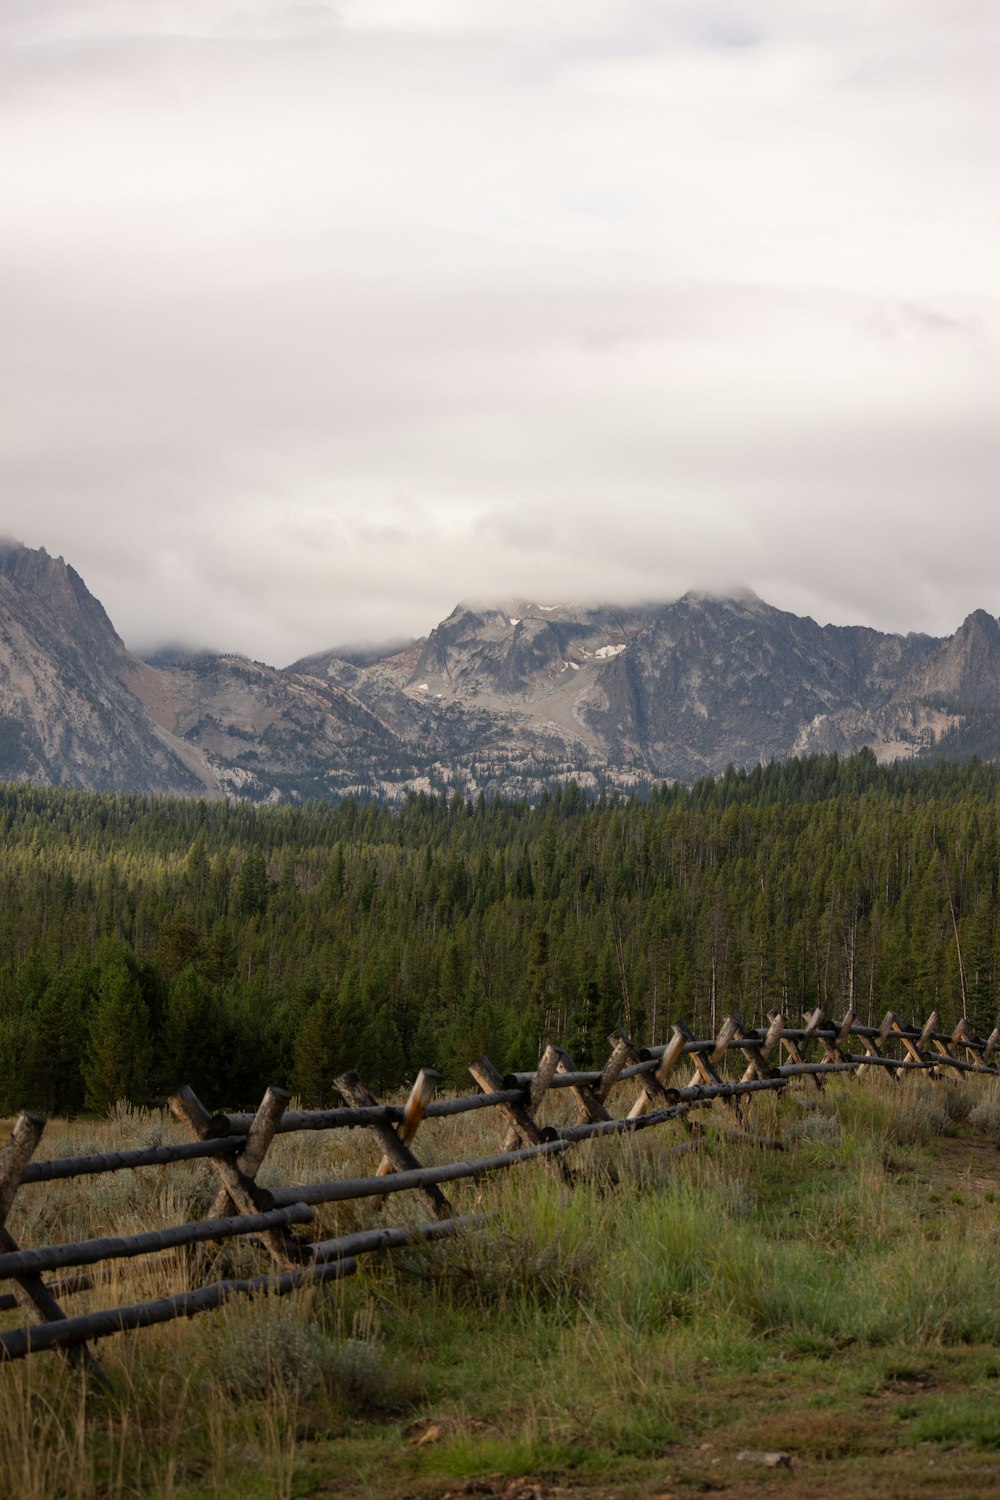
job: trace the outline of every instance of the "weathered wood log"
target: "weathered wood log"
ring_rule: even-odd
[[[44,1117],[28,1112],[21,1112],[16,1121],[10,1137],[0,1152],[0,1252],[17,1253],[20,1247],[4,1224],[45,1127]],[[37,1274],[23,1273],[16,1277],[11,1295],[15,1304],[34,1326],[65,1321],[66,1315],[51,1289]],[[99,1363],[85,1346],[74,1350],[69,1357],[75,1363],[79,1363],[99,1386],[107,1387],[107,1380]]]
[[[560,1048],[548,1043],[541,1057],[530,1087],[527,1107],[530,1114],[535,1117],[558,1069],[561,1058]]]
[[[984,1057],[985,1043],[983,1039],[970,1033],[966,1022],[964,1034],[961,1040],[961,1045],[976,1067],[976,1071],[993,1071],[985,1064]]]
[[[437,1070],[426,1068],[420,1068],[405,1106],[402,1121],[395,1127],[397,1138],[407,1144],[413,1139],[420,1124],[424,1118],[435,1089],[442,1076]],[[392,1162],[384,1155],[375,1175],[385,1175],[393,1170]]]
[[[377,1104],[368,1108],[337,1107],[337,1108],[286,1112],[277,1130],[279,1134],[347,1128],[366,1127],[375,1121],[397,1125],[404,1116],[404,1106],[392,1104]],[[427,1108],[426,1118],[434,1118],[455,1116],[494,1106],[494,1101],[478,1093],[460,1096],[450,1099],[432,1100]],[[254,1117],[244,1114],[232,1114],[225,1117],[233,1131],[245,1133]],[[524,1083],[513,1086],[510,1091],[511,1098],[516,1098],[534,1075],[526,1074]]]
[[[697,1084],[682,1088],[673,1089],[669,1091],[671,1098],[681,1102],[711,1101],[719,1097],[738,1096],[771,1090],[779,1090],[787,1086],[787,1079],[777,1074],[776,1069],[776,1076],[763,1080],[721,1081],[716,1085]]]
[[[847,1060],[852,1065],[856,1072],[860,1073],[862,1068],[877,1067],[899,1071],[936,1069],[942,1065],[941,1060],[936,1058],[927,1058],[919,1062],[909,1059],[894,1059],[872,1054],[849,1054]],[[947,1065],[961,1071],[976,1071],[975,1066],[960,1059],[948,1058]]]
[[[620,1029],[616,1029],[607,1037],[614,1049],[602,1072],[601,1078],[594,1090],[595,1096],[604,1104],[612,1085],[623,1080],[628,1066],[638,1069],[631,1076],[639,1081],[643,1095],[659,1103],[663,1101],[664,1092],[655,1079],[656,1069],[648,1067],[649,1059],[643,1059],[642,1054],[632,1039]]]
[[[107,1260],[129,1258],[177,1248],[210,1240],[249,1235],[292,1223],[307,1223],[315,1219],[314,1211],[305,1204],[299,1203],[260,1214],[208,1219],[156,1230],[138,1232],[129,1236],[108,1237],[41,1248],[0,1253],[0,1279],[30,1275],[40,1275],[57,1269],[94,1265]]]
[[[552,1044],[547,1044],[531,1082],[525,1100],[523,1088],[519,1102],[521,1107],[537,1126],[537,1114],[545,1095],[552,1083],[561,1059],[560,1049]],[[501,1145],[501,1150],[512,1150],[523,1137],[518,1126],[511,1123]]]
[[[357,1263],[348,1258],[335,1260],[320,1266],[305,1265],[281,1274],[216,1282],[207,1287],[144,1303],[66,1318],[62,1322],[0,1333],[0,1362],[13,1360],[47,1349],[66,1349],[117,1333],[156,1325],[218,1308],[235,1296],[282,1295],[302,1287],[341,1278],[356,1271]]]
[[[63,1278],[53,1283],[48,1283],[48,1290],[58,1300],[93,1288],[96,1283],[95,1277],[86,1272]],[[18,1308],[19,1304],[14,1294],[0,1294],[0,1312],[12,1311]]]
[[[0,1151],[0,1254],[17,1254],[21,1249],[5,1223],[33,1153],[40,1141],[46,1122],[42,1116],[25,1111],[19,1114],[8,1140]],[[50,1289],[38,1274],[23,1271],[14,1278],[15,1283],[11,1294],[17,1306],[33,1325],[64,1322],[66,1315]],[[75,1357],[99,1384],[107,1384],[100,1367],[87,1348],[75,1352]]]
[[[934,1046],[939,1056],[939,1066],[946,1067],[959,1074],[968,1070],[969,1064],[959,1065],[965,1063],[955,1055],[956,1048],[961,1044],[966,1034],[967,1026],[965,1019],[961,1017],[951,1035],[943,1036],[935,1033],[933,1037]]]
[[[8,1140],[0,1150],[0,1227],[5,1223],[31,1158],[42,1136],[46,1122],[43,1117],[25,1111],[18,1115]]]
[[[884,1035],[881,1030],[874,1038],[861,1037],[861,1043],[865,1050],[865,1056],[858,1061],[856,1069],[858,1076],[863,1076],[868,1070],[870,1066],[882,1066],[886,1068],[890,1076],[898,1080],[898,1074],[894,1061],[884,1057],[883,1050],[886,1037],[891,1029],[891,1025],[885,1028]]]
[[[939,1017],[935,1009],[931,1014],[920,1030],[916,1044],[919,1050],[923,1050],[937,1029]]]
[[[261,1103],[248,1132],[246,1146],[236,1161],[236,1167],[245,1177],[255,1179],[291,1098],[289,1090],[270,1085],[265,1092]]]
[[[627,1135],[664,1124],[684,1116],[692,1106],[689,1101],[662,1107],[640,1116],[600,1121],[583,1122],[559,1129],[559,1136],[562,1141],[570,1143],[611,1135]]]
[[[779,1076],[785,1079],[845,1072],[851,1073],[855,1071],[856,1063],[846,1057],[842,1062],[814,1063],[815,1062],[782,1064],[773,1071]]]
[[[572,1069],[565,1066],[552,1077],[549,1085],[551,1089],[574,1088],[580,1086],[594,1087],[600,1082],[601,1070],[586,1070]],[[523,1099],[525,1091],[530,1090],[535,1074],[529,1072],[517,1071],[503,1076],[503,1084],[520,1087]],[[562,1049],[556,1048],[557,1054],[566,1062]]]
[[[25,1272],[17,1276],[12,1293],[18,1306],[33,1322],[40,1323],[63,1320],[66,1315],[39,1275]],[[5,1227],[0,1227],[0,1257],[21,1254],[19,1244]]]
[[[919,1039],[914,1040],[911,1030],[903,1027],[894,1015],[891,1034],[899,1039],[906,1053],[908,1059],[921,1065],[925,1070],[929,1079],[936,1083],[940,1081],[936,1069],[925,1057],[919,1045]],[[928,1031],[933,1028],[927,1027]]]
[[[613,1050],[602,1070],[599,1081],[594,1087],[595,1096],[603,1103],[608,1097],[614,1085],[618,1082],[625,1067],[631,1063],[639,1063],[642,1058],[631,1039],[622,1030],[614,1030],[608,1038]]]
[[[670,1102],[667,1092],[658,1079],[656,1069],[640,1071],[632,1076],[637,1077],[641,1087],[639,1097],[643,1099],[647,1109],[661,1108]],[[616,1064],[615,1077],[623,1077],[626,1063],[636,1064],[640,1062],[640,1054],[631,1039],[621,1031],[615,1031],[609,1039],[614,1043],[615,1049],[609,1062]],[[626,1117],[640,1117],[635,1112],[635,1102]]]
[[[244,1175],[234,1161],[213,1156],[208,1158],[210,1166],[227,1198],[239,1214],[254,1215],[266,1212],[277,1205],[271,1193],[257,1185],[253,1179]],[[207,1138],[219,1126],[191,1089],[185,1086],[168,1097],[168,1104],[176,1116],[187,1124],[199,1138]],[[275,1263],[283,1269],[289,1269],[300,1263],[305,1249],[285,1227],[263,1231],[262,1241]],[[268,1106],[269,1113],[281,1104],[280,1095],[273,1105]]]
[[[708,1056],[708,1060],[713,1067],[717,1067],[726,1055],[731,1044],[738,1038],[742,1028],[738,1018],[731,1013],[725,1019],[711,1051]]]
[[[825,1060],[829,1063],[841,1063],[846,1060],[842,1049],[854,1020],[854,1012],[849,1010],[835,1028],[835,1035],[831,1038],[827,1033],[826,1028],[817,1028],[816,1036],[823,1049]]]
[[[419,1169],[421,1165],[409,1147],[401,1140],[392,1126],[373,1121],[369,1128],[396,1172],[408,1172]],[[357,1074],[350,1070],[333,1081],[334,1085],[346,1100],[354,1106],[369,1106],[377,1102]],[[435,1183],[429,1182],[421,1188],[436,1218],[451,1217],[452,1209],[448,1200]]]
[[[756,1044],[749,1049],[749,1063],[743,1075],[743,1081],[748,1081],[754,1077],[765,1078],[773,1075],[773,1069],[767,1060],[779,1042],[784,1023],[784,1017],[779,1013],[771,1022],[767,1032],[761,1037],[759,1033],[744,1033],[742,1023],[740,1040],[745,1041],[751,1040]]]
[[[591,1122],[561,1128],[558,1133],[561,1140],[575,1141],[608,1134],[624,1134],[662,1124],[679,1118],[683,1119],[691,1108],[708,1105],[718,1099],[724,1100],[759,1091],[781,1089],[787,1085],[783,1077],[749,1082],[721,1082],[712,1086],[699,1085],[669,1091],[670,1103],[639,1116],[629,1116],[618,1120]]]
[[[433,1167],[425,1167],[408,1171],[397,1171],[383,1178],[373,1177],[335,1180],[286,1188],[276,1188],[272,1194],[277,1205],[300,1202],[314,1205],[371,1197],[486,1175],[538,1157],[561,1154],[568,1149],[568,1142],[554,1136],[539,1143],[496,1155]]]
[[[658,1083],[665,1087],[667,1077],[679,1060],[686,1048],[688,1041],[688,1035],[682,1026],[674,1025],[670,1042],[660,1050],[659,1062],[655,1070],[655,1076]]]
[[[661,1048],[655,1049],[652,1060],[656,1063],[653,1073],[653,1077],[667,1099],[672,1091],[668,1090],[666,1080],[684,1053],[688,1039],[688,1034],[683,1026],[674,1025],[670,1042]],[[651,1107],[652,1101],[648,1091],[642,1090],[629,1112],[629,1118],[637,1118],[643,1114]]]
[[[821,1079],[812,1072],[802,1049],[811,1041],[819,1029],[818,1024],[810,1030],[809,1025],[803,1030],[782,1029],[780,1040],[793,1065],[801,1068],[804,1076],[810,1076],[817,1091],[822,1089]],[[774,1020],[778,1013],[770,1012],[769,1019]],[[780,1068],[776,1071],[781,1072]]]
[[[56,1158],[29,1163],[21,1180],[25,1184],[75,1178],[149,1166],[159,1166],[214,1156],[236,1155],[242,1150],[246,1137],[238,1135],[117,1152],[92,1154],[76,1157]]]
[[[670,1089],[666,1096],[670,1102],[641,1115],[603,1122],[593,1122],[561,1128],[558,1133],[561,1140],[574,1141],[606,1134],[623,1134],[662,1124],[675,1119],[684,1119],[691,1108],[710,1104],[717,1099],[724,1100],[763,1090],[772,1090],[784,1088],[787,1082],[783,1077],[749,1082],[720,1082],[714,1086],[697,1085],[682,1089]]]
[[[432,1242],[459,1232],[482,1226],[488,1217],[484,1214],[473,1214],[409,1226],[372,1229],[314,1243],[312,1247],[314,1262],[321,1265],[344,1256],[352,1257],[385,1249],[391,1249],[423,1242]]]
[[[255,1181],[291,1097],[289,1090],[269,1085],[247,1133],[245,1146],[234,1162],[235,1169],[247,1184]],[[218,1191],[210,1208],[208,1217],[220,1217],[230,1210],[239,1211],[239,1206],[233,1199],[227,1187],[223,1186]]]
[[[585,1082],[571,1084],[571,1088],[580,1106],[579,1122],[586,1120],[609,1120],[610,1116],[595,1091],[600,1082],[601,1073],[597,1073],[597,1084]],[[577,1077],[581,1076],[571,1056],[563,1049],[559,1049],[560,1055],[556,1077],[560,1074]]]
[[[532,1119],[527,1107],[533,1075],[529,1075],[514,1101],[504,1097],[511,1091],[504,1086],[511,1083],[513,1077],[502,1078],[492,1061],[487,1056],[482,1056],[469,1065],[468,1071],[486,1095],[491,1096],[502,1117],[506,1119],[517,1139],[526,1141],[530,1144],[538,1144],[551,1137]],[[558,1067],[559,1055],[558,1048],[556,1052]],[[555,1083],[554,1077],[549,1081]]]
[[[707,1052],[694,1051],[689,1053],[694,1070],[692,1080],[699,1076],[707,1087],[715,1087],[723,1084],[723,1080],[717,1071],[712,1058],[718,1050],[721,1057],[727,1049],[728,1043],[720,1048],[714,1041]],[[741,1131],[746,1129],[746,1118],[740,1103],[727,1092],[716,1096],[722,1099],[723,1105]],[[720,1043],[723,1033],[734,1034],[735,1026],[730,1026],[731,1018],[727,1018],[720,1035]]]
[[[867,1055],[857,1068],[858,1075],[862,1076],[867,1070],[871,1059],[884,1056],[884,1049],[886,1041],[892,1031],[893,1025],[896,1018],[891,1010],[886,1013],[880,1026],[872,1037],[859,1033],[861,1041]],[[898,1073],[890,1069],[890,1075],[898,1080]]]

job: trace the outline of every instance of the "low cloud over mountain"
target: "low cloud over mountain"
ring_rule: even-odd
[[[797,754],[870,748],[882,759],[943,754],[1000,757],[1000,625],[989,613],[975,610],[951,637],[889,634],[863,627],[825,625],[774,608],[749,592],[723,598],[694,592],[672,602],[618,607],[517,601],[459,606],[422,641],[318,652],[282,670],[236,655],[164,651],[146,662],[127,651],[105,612],[72,567],[40,550],[0,544],[0,778],[56,785],[274,801],[351,793],[392,797],[430,787],[534,796],[553,779],[631,787],[667,778],[688,779]]]

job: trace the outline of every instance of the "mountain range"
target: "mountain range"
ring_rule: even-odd
[[[127,650],[103,608],[71,566],[41,550],[5,542],[0,545],[0,779],[77,788],[278,801],[352,794],[397,799],[414,790],[445,789],[533,797],[555,780],[630,788],[668,779],[688,780],[795,755],[870,747],[880,760],[936,756],[1000,758],[1000,623],[978,609],[949,637],[889,634],[860,626],[829,626],[779,610],[747,591],[727,598],[691,592],[676,601],[644,605],[460,604],[422,640],[384,648],[328,650],[279,669],[238,655],[164,650],[145,660]]]

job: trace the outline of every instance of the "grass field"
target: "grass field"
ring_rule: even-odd
[[[0,1496],[51,1497],[299,1497],[579,1497],[756,1496],[985,1496],[1000,1490],[1000,1087],[995,1082],[939,1083],[909,1077],[901,1084],[868,1078],[758,1101],[755,1127],[782,1134],[789,1148],[781,1153],[707,1137],[699,1150],[678,1155],[679,1127],[580,1149],[573,1189],[541,1164],[452,1194],[457,1208],[490,1210],[489,1227],[448,1242],[371,1261],[350,1281],[105,1341],[97,1348],[113,1386],[101,1394],[52,1354],[0,1369]],[[197,1164],[23,1189],[10,1226],[26,1245],[147,1227],[203,1212],[213,1192],[205,1166]],[[372,1169],[377,1150],[361,1132],[280,1138],[272,1171],[284,1181]],[[123,1110],[107,1123],[50,1124],[40,1155],[174,1137],[170,1121]],[[192,1269],[177,1259],[157,1268],[122,1265],[108,1285],[72,1302],[74,1312],[181,1288]],[[450,1159],[496,1146],[498,1124],[479,1113],[444,1135],[430,1122],[420,1134],[422,1159]],[[399,1194],[380,1213],[368,1203],[342,1205],[319,1226],[324,1234],[413,1218],[414,1200]],[[262,1269],[252,1250],[224,1248],[218,1270]]]

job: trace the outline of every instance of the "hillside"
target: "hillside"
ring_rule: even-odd
[[[775,608],[748,591],[726,599],[691,592],[675,602],[644,605],[461,604],[424,639],[379,650],[319,651],[282,669],[228,654],[164,652],[144,662],[127,650],[104,610],[72,567],[44,552],[5,543],[0,549],[0,779],[68,787],[278,801],[357,795],[399,800],[411,791],[446,789],[536,798],[544,788],[574,778],[583,788],[643,786],[666,780],[686,781],[805,753],[871,749],[878,758],[1000,756],[1000,624],[980,609],[951,636],[895,635],[855,626],[823,626]]]
[[[417,795],[399,809],[352,802],[274,807],[0,787],[0,1108],[100,1109],[123,1093],[143,1103],[169,1086],[180,1049],[193,1048],[192,1079],[221,1101],[250,1104],[269,1081],[287,1084],[306,1101],[324,1103],[336,1073],[355,1066],[372,1087],[394,1087],[429,1063],[458,1085],[470,1057],[487,1047],[503,1070],[531,1064],[541,1038],[558,1040],[583,1064],[599,1060],[612,1028],[660,1042],[670,1014],[709,1031],[730,1007],[760,1025],[770,1009],[855,1011],[867,1021],[888,1007],[913,1015],[935,1009],[947,1029],[962,1015],[985,1037],[997,1023],[997,975],[1000,970],[1000,771],[982,766],[879,767],[868,753],[843,763],[831,755],[655,792],[647,802],[587,801],[573,786],[529,805]],[[110,1083],[89,1042],[100,1017],[113,1066]]]

